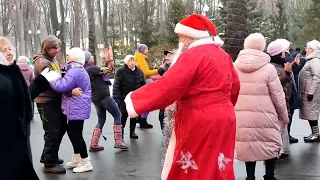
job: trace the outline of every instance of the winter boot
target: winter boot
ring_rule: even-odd
[[[86,172],[93,170],[93,166],[91,165],[90,158],[88,157],[84,159],[81,159],[81,160],[77,167],[73,169],[74,174],[75,173],[79,173]]]
[[[71,161],[66,163],[67,168],[76,168],[81,161],[81,159],[80,154],[73,154]]]
[[[312,128],[312,135],[304,139],[305,142],[308,143],[316,142],[320,142],[319,132],[319,128],[318,126],[314,126],[310,128]]]
[[[66,169],[61,165],[57,164],[59,165],[53,165],[55,166],[50,165],[50,166],[45,165],[43,171],[46,173],[66,173]]]
[[[104,150],[104,147],[103,146],[99,146],[99,142],[101,134],[102,134],[102,130],[98,128],[95,128],[93,132],[92,139],[91,138],[91,143],[89,151],[92,152],[94,152]]]
[[[136,123],[136,119],[132,118],[134,119],[130,119],[130,138],[133,139],[138,139],[138,135],[135,133]]]
[[[246,180],[255,180],[255,177],[247,177]]]
[[[148,125],[147,118],[142,118],[141,116],[140,121],[140,128],[145,129],[152,129],[153,127],[153,125],[149,124]]]
[[[114,148],[116,148],[124,150],[128,150],[128,147],[123,143],[122,134],[122,125],[114,125],[113,127],[114,133],[114,137],[115,141]]]
[[[295,138],[290,135],[289,136],[289,140],[290,144],[297,143],[298,143],[299,140]]]
[[[59,164],[63,164],[64,162],[64,160],[62,159],[58,159],[57,162]],[[43,153],[40,159],[40,163],[44,163],[44,158]]]

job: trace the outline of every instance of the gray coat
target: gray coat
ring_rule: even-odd
[[[299,77],[300,98],[301,98],[300,118],[306,120],[319,120],[320,104],[320,54],[320,50],[318,50],[307,56],[307,61],[305,65],[300,72]],[[313,100],[308,102],[307,98],[307,94],[313,95]]]

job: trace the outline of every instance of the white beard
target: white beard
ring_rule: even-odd
[[[175,55],[171,63],[170,67],[172,67],[176,62],[180,56],[184,48],[184,44],[183,43],[179,43],[179,47],[177,51],[176,50]]]

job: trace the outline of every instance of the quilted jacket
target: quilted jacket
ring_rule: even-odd
[[[67,67],[67,72],[65,76],[61,79],[55,81],[51,83],[51,87],[57,92],[63,94],[62,101],[62,112],[66,115],[68,120],[82,120],[89,119],[91,110],[91,87],[90,78],[88,74],[84,68],[83,65],[75,62],[70,62]],[[73,89],[78,87],[82,89],[82,96],[76,97],[69,94]]]

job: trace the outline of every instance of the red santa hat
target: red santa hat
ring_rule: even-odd
[[[219,36],[218,36],[216,28],[214,24],[205,16],[197,14],[193,14],[183,19],[176,25],[175,29],[175,33],[180,34],[197,39],[200,39],[210,37],[210,33],[214,38],[214,42],[215,41],[217,45],[223,45],[223,42]]]

